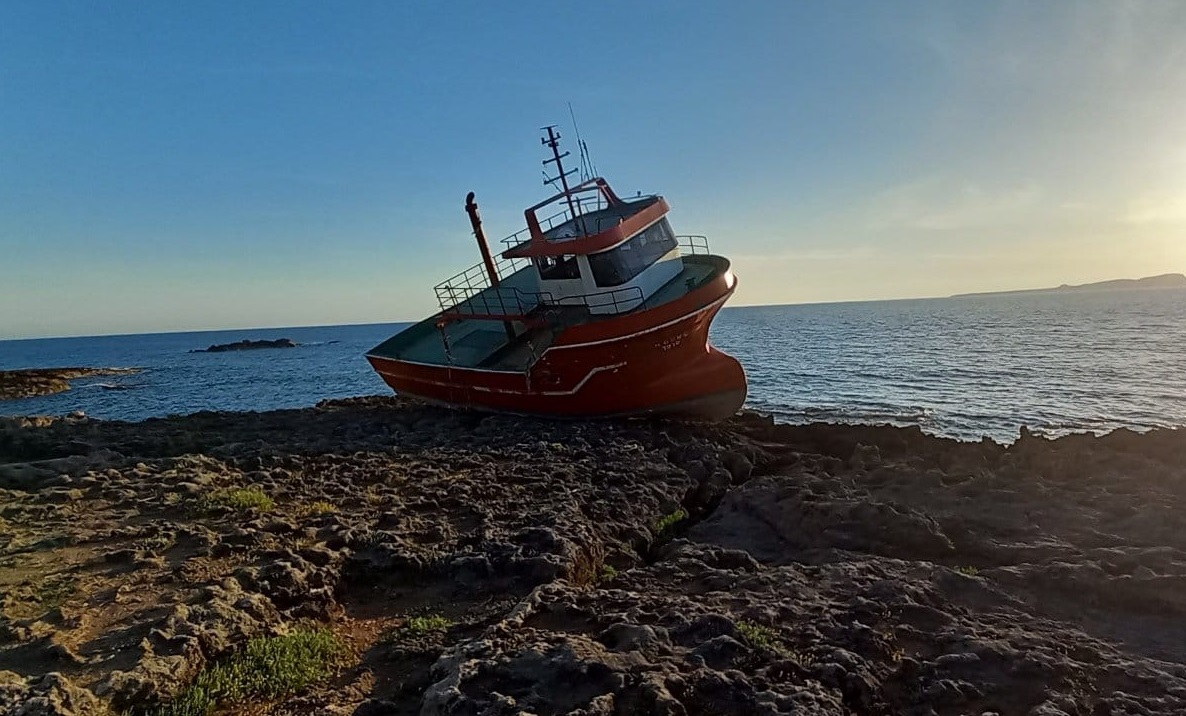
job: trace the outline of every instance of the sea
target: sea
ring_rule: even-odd
[[[1006,444],[1016,439],[1022,426],[1047,435],[1186,425],[1186,289],[1060,292],[885,301],[725,308],[711,329],[711,343],[741,360],[750,382],[748,406],[788,423],[825,422],[919,426],[927,433],[965,440],[993,439]],[[391,393],[363,359],[366,351],[409,324],[395,323],[0,341],[0,369],[77,366],[142,368],[141,373],[79,380],[68,393],[0,402],[0,415],[61,415],[80,410],[95,418],[131,421],[199,411],[254,411],[311,406],[324,399]],[[215,344],[286,337],[302,345],[296,348],[217,353],[191,352]]]

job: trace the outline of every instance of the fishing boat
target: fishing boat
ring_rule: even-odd
[[[657,414],[689,419],[718,420],[735,414],[747,396],[746,376],[740,362],[709,344],[710,322],[736,289],[737,280],[726,258],[710,253],[704,236],[676,236],[667,217],[669,204],[658,194],[621,199],[604,178],[584,172],[571,187],[568,178],[578,170],[565,170],[556,127],[547,127],[541,142],[549,148],[557,177],[545,181],[556,185],[560,192],[525,210],[526,228],[504,239],[501,253],[493,255],[486,238],[474,192],[467,196],[465,206],[483,261],[434,287],[440,311],[402,331],[366,353],[370,365],[396,393],[459,408],[570,418]]]

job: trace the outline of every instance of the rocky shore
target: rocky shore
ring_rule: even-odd
[[[0,371],[0,400],[11,400],[49,395],[70,390],[72,380],[101,376],[124,375],[137,373],[140,369],[130,368],[95,368],[73,367],[71,368],[49,368]]]
[[[821,425],[787,427],[750,413],[715,427],[656,422],[563,423],[449,412],[386,398],[359,398],[301,410],[252,414],[204,413],[132,424],[69,418],[0,418],[0,712],[18,714],[175,713],[197,693],[256,694],[222,702],[220,714],[441,714],[1186,714],[1186,437],[1175,430],[1045,439],[1024,433],[1013,446],[944,440],[910,429]],[[324,652],[302,647],[300,664],[315,676],[289,689],[251,687],[249,663],[263,670],[285,636],[313,633],[336,646]]]

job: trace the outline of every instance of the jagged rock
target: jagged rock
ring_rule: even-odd
[[[0,707],[13,716],[101,716],[108,713],[106,706],[89,691],[73,683],[61,673],[53,672],[26,680],[11,672],[0,672]]]
[[[670,646],[670,638],[665,628],[626,623],[618,623],[612,625],[600,634],[598,638],[606,647],[614,651],[632,651],[649,652],[663,649]]]

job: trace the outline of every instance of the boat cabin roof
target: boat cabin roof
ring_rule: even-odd
[[[613,194],[603,179],[598,178],[574,188],[567,194],[559,194],[525,212],[530,238],[504,251],[502,255],[506,259],[570,255],[588,255],[608,250],[627,240],[665,216],[669,210],[667,202],[660,196],[649,196],[631,201],[623,201]],[[574,216],[566,212],[564,221],[545,230],[541,228],[535,212],[542,207],[589,189],[601,190],[606,203],[604,207]]]

